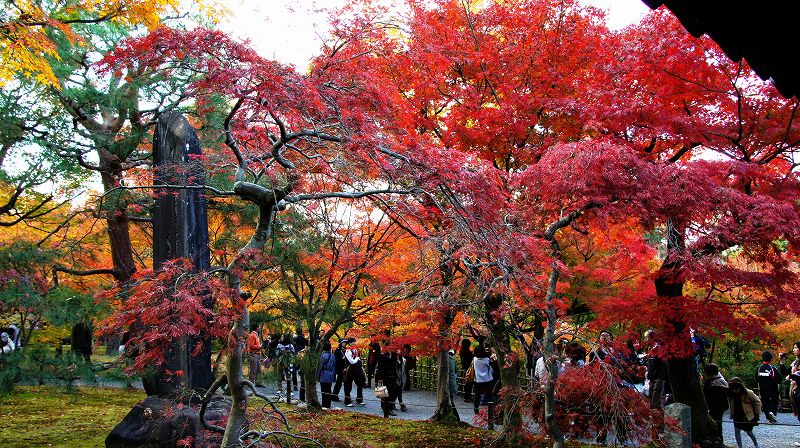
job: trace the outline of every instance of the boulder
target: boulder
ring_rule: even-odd
[[[111,432],[104,443],[107,448],[151,448],[203,447],[220,446],[221,435],[205,430],[199,421],[199,405],[190,405],[159,397],[151,396],[138,403]],[[224,426],[219,423],[226,417],[231,405],[230,399],[220,396],[213,397],[206,410],[206,420]]]

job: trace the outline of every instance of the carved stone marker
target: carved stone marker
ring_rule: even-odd
[[[679,428],[683,433],[668,430],[666,434],[667,443],[669,448],[692,448],[691,435],[691,407],[681,403],[674,403],[665,407],[665,415],[678,420]]]
[[[185,258],[193,260],[195,272],[210,270],[210,257],[208,245],[208,225],[205,192],[200,188],[205,180],[199,139],[194,129],[180,112],[168,112],[161,116],[155,129],[153,141],[153,153],[155,168],[154,186],[164,185],[168,188],[155,188],[155,203],[153,213],[153,258],[154,270],[158,270],[164,262],[179,258]],[[211,359],[211,340],[207,337],[195,338],[183,338],[168,349],[165,365],[156,375],[155,393],[160,396],[170,396],[182,389],[207,389],[212,382]],[[203,348],[198,355],[192,356],[192,352],[199,342]],[[182,377],[167,372],[183,371]]]

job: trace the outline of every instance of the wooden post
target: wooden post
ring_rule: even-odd
[[[164,262],[178,258],[187,258],[193,261],[195,272],[210,270],[210,257],[208,245],[208,228],[205,192],[200,188],[175,188],[181,186],[198,187],[204,185],[204,171],[199,140],[194,129],[180,112],[164,113],[159,119],[153,138],[153,153],[155,168],[154,186],[155,202],[153,213],[153,256],[154,270],[158,270]],[[172,396],[184,389],[207,389],[213,380],[211,368],[211,342],[209,337],[202,336],[193,338],[182,338],[169,348],[165,364],[156,375],[155,391],[158,396]],[[202,347],[200,353],[192,357],[192,352],[199,343]],[[183,375],[170,374],[166,372],[182,371]],[[207,307],[214,306],[209,295]],[[169,188],[156,188],[159,186],[169,186]]]

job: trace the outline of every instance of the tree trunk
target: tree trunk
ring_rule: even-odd
[[[505,321],[496,317],[499,309],[505,299],[502,295],[492,295],[486,299],[485,319],[490,332],[500,368],[500,374],[503,390],[507,392],[503,394],[502,398],[498,403],[497,410],[503,410],[503,419],[502,423],[503,429],[499,440],[501,444],[514,444],[522,429],[522,420],[515,392],[518,387],[518,362],[507,362],[507,357],[511,352],[511,334]]]
[[[247,307],[243,307],[241,318],[230,332],[229,340],[227,370],[228,385],[232,402],[221,446],[225,448],[241,447],[239,434],[243,433],[246,422],[246,414],[248,399],[244,389],[243,362],[243,353],[249,325],[249,313]]]
[[[667,360],[670,383],[673,401],[687,405],[691,407],[692,424],[692,442],[703,447],[713,447],[722,446],[722,441],[718,437],[716,424],[710,415],[703,393],[697,368],[693,358],[689,357],[675,357]],[[672,259],[671,252],[683,249],[684,237],[682,227],[675,225],[670,221],[667,226],[667,256],[662,266],[657,273],[654,281],[659,303],[663,306],[675,301],[682,301],[684,285],[683,279],[683,265],[680,259]],[[680,320],[679,316],[675,316],[669,321],[672,333],[670,340],[674,341],[685,340],[688,345],[690,338],[686,323]]]
[[[552,440],[553,448],[563,448],[565,444],[564,436],[558,425],[557,416],[557,410],[555,402],[555,387],[558,377],[558,366],[554,360],[558,355],[555,344],[555,330],[557,322],[557,311],[554,303],[555,299],[557,283],[560,274],[557,268],[553,267],[550,274],[546,296],[546,303],[547,325],[545,329],[544,344],[544,354],[548,375],[544,390],[544,400],[545,424]]]
[[[136,271],[136,265],[134,261],[129,225],[129,218],[127,214],[127,204],[119,202],[112,196],[105,199],[109,207],[105,210],[106,220],[115,279],[121,283],[127,282]],[[101,179],[105,194],[120,186],[120,180],[123,175],[120,162],[107,150],[98,149],[98,154],[100,158],[100,166],[104,168],[101,172]]]
[[[460,417],[456,408],[450,395],[450,366],[448,353],[449,349],[447,345],[451,337],[451,327],[456,315],[455,311],[449,310],[444,313],[438,327],[437,371],[437,406],[431,420],[443,423],[460,423]]]
[[[318,410],[322,408],[317,393],[317,369],[321,353],[320,348],[312,348],[320,344],[310,344],[305,356],[305,358],[301,364],[302,372],[304,378],[307,409]]]
[[[435,412],[431,418],[431,420],[442,423],[460,423],[460,417],[456,408],[450,396],[450,367],[448,350],[441,342],[437,355],[437,407]]]

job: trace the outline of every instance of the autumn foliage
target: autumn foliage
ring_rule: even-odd
[[[159,272],[145,271],[139,272],[132,278],[130,288],[109,290],[99,295],[97,300],[112,300],[115,306],[114,313],[100,324],[99,336],[120,334],[127,330],[131,332],[125,355],[132,360],[129,369],[140,373],[164,364],[166,351],[176,339],[204,336],[226,340],[235,314],[244,304],[236,298],[219,278],[207,273],[193,273],[191,260],[178,259],[164,263]],[[203,349],[199,346],[193,350]]]

